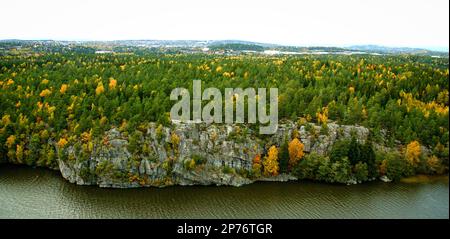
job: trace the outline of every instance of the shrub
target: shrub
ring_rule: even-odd
[[[321,161],[328,160],[324,158],[324,157],[313,152],[313,153],[306,155],[303,160],[302,160],[295,166],[292,173],[300,179],[306,179],[315,180]]]
[[[141,131],[135,130],[132,135],[128,138],[128,143],[127,148],[129,152],[133,154],[136,153],[136,154],[139,153],[142,148],[140,145],[141,141],[143,137],[143,133]]]
[[[245,178],[249,178],[252,173],[252,172],[249,171],[245,169],[239,169],[237,172],[238,174]]]
[[[368,180],[368,176],[369,174],[368,170],[368,166],[367,164],[362,162],[358,162],[354,167],[354,175],[357,181],[359,182],[363,182]]]
[[[157,126],[155,133],[156,131],[156,138],[159,143],[165,136],[164,129],[162,124],[159,124],[158,127]]]
[[[259,163],[254,163],[252,167],[252,173],[253,177],[257,178],[261,177],[261,164]]]
[[[437,157],[433,155],[431,156],[430,156],[426,159],[427,171],[430,174],[435,174],[433,173],[442,174],[445,170],[440,159]]]
[[[385,158],[381,161],[380,170],[380,174],[386,176],[390,179],[394,181],[397,181],[404,177],[412,175],[413,172],[411,166],[405,158],[401,156],[397,153],[391,152],[387,152],[389,153],[381,153],[381,157]]]
[[[323,135],[329,135],[329,129],[327,125],[328,124],[322,124],[322,125],[320,129],[320,134]]]
[[[234,174],[235,172],[236,171],[232,168],[228,166],[224,166],[226,167],[223,167],[222,172],[225,174]]]
[[[333,163],[337,161],[338,161],[344,157],[348,157],[350,144],[350,141],[346,140],[342,140],[335,142],[330,153],[330,159]]]
[[[162,167],[165,171],[166,169],[167,175],[171,175],[172,174],[173,166],[173,160],[170,158],[168,158],[163,162]]]
[[[111,173],[113,169],[114,166],[113,165],[110,161],[104,160],[97,164],[95,171],[97,175],[99,175],[107,173]]]
[[[196,164],[196,161],[193,159],[187,159],[189,160],[185,160],[184,163],[184,168],[187,170],[193,170],[191,169],[195,168]]]
[[[331,164],[331,173],[333,182],[346,183],[351,179],[351,166],[349,161],[347,157],[344,157],[337,161]]]
[[[318,160],[318,169],[316,175],[316,180],[328,182],[332,181],[332,174],[330,161],[328,157],[323,157]]]
[[[194,160],[196,165],[200,165],[206,163],[207,159],[206,161],[206,158],[200,155],[195,154],[191,156],[193,160]]]

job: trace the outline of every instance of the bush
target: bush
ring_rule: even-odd
[[[235,172],[236,171],[232,168],[228,166],[225,166],[222,170],[223,173],[226,174],[234,174]]]
[[[193,160],[194,160],[196,165],[200,165],[206,163],[207,159],[206,161],[206,158],[200,155],[195,154],[191,156]]]
[[[328,124],[323,124],[320,129],[320,134],[323,135],[329,135],[329,129],[327,125]]]
[[[114,166],[110,161],[104,160],[97,164],[95,171],[96,175],[106,174],[111,173],[114,167]]]
[[[360,162],[354,166],[354,175],[357,181],[359,182],[363,182],[368,180],[369,173],[368,170],[368,166],[366,163]]]
[[[384,175],[388,177],[390,179],[394,181],[397,181],[404,177],[405,177],[409,176],[413,174],[413,170],[411,166],[404,157],[403,157],[397,153],[390,152],[388,153],[382,153],[380,156],[384,158],[381,163],[380,168],[380,175]]]
[[[428,157],[427,157],[426,161],[427,171],[428,174],[443,174],[445,170],[445,168],[442,163],[442,160],[441,160],[437,157],[433,155]]]
[[[347,157],[345,157],[331,164],[331,178],[332,182],[345,183],[347,183],[351,178],[351,166],[349,161]]]
[[[189,160],[185,160],[184,163],[184,167],[186,170],[190,170],[194,169],[196,165],[196,161],[193,159],[187,159]]]
[[[304,179],[315,180],[334,183],[334,182],[341,183],[347,183],[352,177],[352,168],[349,161],[347,157],[344,157],[334,162],[332,162],[330,158],[323,156],[319,155],[316,153],[312,153],[307,155],[295,166],[293,171],[294,175],[300,179]],[[367,178],[367,168],[365,174]]]
[[[341,140],[336,142],[335,142],[330,153],[330,159],[332,163],[338,161],[344,157],[348,157],[349,153],[350,141],[346,140]]]
[[[330,161],[328,157],[324,157],[319,160],[318,161],[318,169],[316,175],[316,180],[328,182],[332,181],[331,179],[332,173],[331,169],[331,165]]]
[[[313,160],[311,159],[317,153],[312,153],[310,154],[305,156],[303,160],[302,160],[293,168],[292,173],[299,179],[314,179],[314,169],[312,163]]]
[[[237,172],[238,174],[245,178],[249,178],[252,174],[253,173],[245,169],[239,169]]]
[[[158,142],[161,142],[165,136],[165,134],[164,129],[162,124],[159,124],[155,131],[156,133],[156,138]]]
[[[167,175],[171,176],[170,175],[172,174],[173,166],[173,160],[169,158],[168,158],[162,163],[162,167],[165,171],[166,169]]]
[[[252,176],[256,178],[262,177],[261,176],[261,164],[257,163],[254,163],[252,167]]]
[[[313,152],[313,153],[307,155],[294,166],[293,170],[293,174],[299,178],[300,179],[304,179],[317,180],[317,177],[320,166],[324,166],[322,165],[327,163],[324,162],[329,161],[329,159],[324,157]],[[322,171],[321,175],[322,175],[324,170],[322,167]]]
[[[91,171],[88,165],[85,165],[81,167],[79,171],[79,176],[85,180],[90,178],[91,177],[95,176],[95,172]]]
[[[140,153],[141,147],[140,145],[143,137],[143,133],[141,131],[135,130],[128,139],[128,143],[127,148],[129,152],[133,154],[137,154]]]

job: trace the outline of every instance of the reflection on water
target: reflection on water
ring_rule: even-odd
[[[61,178],[58,172],[42,169],[2,165],[0,169],[0,218],[449,218],[449,193],[448,178],[428,183],[416,184],[396,183],[389,184],[378,182],[351,186],[331,185],[307,182],[277,183],[263,182],[238,188],[232,187],[201,186],[156,188],[122,189],[102,189],[95,187],[73,185]]]

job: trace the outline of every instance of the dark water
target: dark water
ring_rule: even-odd
[[[258,183],[238,188],[230,187],[204,187],[200,186],[182,187],[126,189],[101,189],[96,187],[78,186],[69,183],[62,179],[58,172],[48,170],[2,165],[0,169],[0,218],[449,218],[449,187],[447,178],[429,183],[387,183],[376,182],[362,185],[346,186],[303,182],[281,183]]]

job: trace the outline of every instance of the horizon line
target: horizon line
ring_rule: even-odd
[[[427,50],[431,51],[449,53],[449,46],[416,46],[394,45],[386,45],[374,43],[354,44],[306,44],[300,45],[263,42],[249,40],[229,39],[153,39],[149,38],[141,39],[105,39],[101,40],[97,39],[63,39],[41,38],[28,39],[20,38],[0,38],[0,41],[44,41],[67,42],[103,42],[126,41],[197,41],[201,42],[203,41],[207,42],[222,41],[236,41],[252,43],[257,44],[262,44],[279,46],[294,47],[332,47],[345,48],[359,46],[371,46],[391,48],[399,48],[414,49]]]

